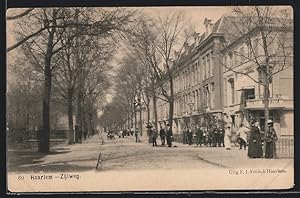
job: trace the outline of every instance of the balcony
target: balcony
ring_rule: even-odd
[[[282,95],[276,95],[274,96],[269,98],[269,105],[270,109],[293,109],[293,99],[289,99],[281,96]],[[256,97],[251,97],[251,99],[248,98],[246,101],[246,105],[245,109],[256,110],[263,110],[264,108],[264,102],[262,97],[260,96],[254,96]]]

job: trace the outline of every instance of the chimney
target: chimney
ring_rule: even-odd
[[[199,44],[199,37],[200,33],[194,32],[193,36],[194,38],[194,47],[197,47]]]
[[[206,30],[205,34],[206,36],[210,34],[212,30],[213,26],[212,20],[205,18],[204,22],[205,28],[206,26]]]

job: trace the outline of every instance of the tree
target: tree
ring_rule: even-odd
[[[171,127],[173,122],[174,104],[174,89],[173,80],[175,73],[174,68],[180,64],[180,60],[183,54],[182,52],[186,47],[191,36],[192,31],[187,30],[190,28],[188,20],[186,20],[184,15],[179,12],[170,12],[164,17],[159,17],[156,19],[148,20],[150,19],[141,20],[139,32],[138,30],[133,41],[134,47],[140,56],[140,60],[146,62],[146,65],[151,66],[155,79],[155,85],[162,97],[157,96],[152,99],[159,98],[169,103],[169,119],[168,121]]]
[[[92,13],[98,17],[92,17],[83,11],[91,9],[89,8],[73,9],[61,8],[45,8],[43,9],[36,9],[29,14],[17,19],[17,29],[16,33],[17,37],[17,46],[12,47],[15,48],[21,45],[23,46],[22,50],[31,58],[31,64],[43,71],[44,79],[44,83],[42,124],[43,128],[42,132],[39,136],[39,151],[45,153],[49,153],[49,137],[50,129],[49,118],[52,80],[53,72],[58,65],[59,59],[58,53],[69,45],[70,42],[79,35],[92,35],[105,36],[113,34],[120,31],[125,31],[125,27],[127,27],[131,17],[133,16],[133,11],[126,12],[122,9],[114,9],[110,10],[106,9],[99,9]],[[60,42],[65,32],[70,30],[74,30],[72,36],[68,38],[68,41],[64,43]],[[77,14],[79,20],[77,20]]]
[[[267,6],[255,6],[251,7],[233,7],[233,15],[225,28],[225,44],[224,48],[227,49],[220,52],[222,57],[227,57],[221,53],[227,53],[235,56],[237,61],[233,62],[224,58],[222,61],[224,68],[238,74],[246,76],[264,87],[263,99],[265,110],[264,109],[265,121],[265,129],[267,129],[267,121],[269,117],[269,107],[270,93],[269,86],[274,76],[292,66],[293,48],[292,34],[293,28],[293,24],[290,15],[289,10],[285,10]],[[239,39],[239,42],[247,43],[248,53],[246,53],[242,50],[233,50],[230,46]],[[254,78],[251,74],[253,70],[258,71],[259,79]],[[240,69],[242,65],[247,65],[247,68]]]

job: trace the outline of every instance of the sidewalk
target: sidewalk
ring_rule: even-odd
[[[285,168],[294,166],[294,158],[284,158],[272,159],[258,158],[254,159],[248,158],[247,154],[248,150],[239,150],[239,147],[232,144],[231,150],[227,150],[223,147],[205,147],[207,146],[198,147],[194,144],[192,145],[184,144],[180,142],[173,142],[172,145],[174,147],[183,147],[188,148],[199,151],[197,155],[198,158],[203,161],[222,168],[254,168],[265,167],[269,168],[276,167],[276,168],[280,167]],[[148,137],[149,136],[145,135],[140,138],[142,143],[148,144]],[[160,137],[157,138],[157,142],[160,146]]]

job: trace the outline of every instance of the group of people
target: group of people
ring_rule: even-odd
[[[257,122],[253,122],[252,124],[249,141],[248,156],[250,158],[259,158],[263,157],[262,141],[263,142],[264,141],[266,145],[265,146],[265,158],[276,158],[276,141],[278,140],[276,132],[273,125],[273,121],[272,120],[268,120],[267,122],[268,126],[266,130],[265,139],[262,136],[260,132],[259,123]]]
[[[196,145],[201,147],[203,145],[213,147],[219,147],[223,146],[224,148],[224,130],[220,128],[215,128],[211,130],[209,130],[205,127],[197,127],[195,135],[196,139]],[[192,145],[194,141],[193,140],[194,136],[193,131],[189,128],[187,128],[183,133],[183,143],[186,144]]]
[[[122,138],[120,137],[124,138],[126,136],[133,136],[138,129],[134,130],[134,128],[130,129],[129,128],[127,129],[121,129],[119,133],[119,138]]]
[[[151,138],[152,146],[157,146],[157,139],[159,134],[161,140],[161,145],[164,146],[165,146],[165,143],[168,147],[172,147],[173,135],[172,130],[169,124],[167,124],[165,129],[162,127],[161,127],[158,135],[158,132],[153,125],[148,126],[148,132]]]
[[[259,122],[255,121],[252,122],[252,126],[249,128],[242,123],[236,133],[237,139],[239,143],[239,150],[243,149],[246,150],[248,144],[248,158],[259,158],[263,157],[263,141],[266,145],[264,158],[276,158],[276,145],[277,137],[276,132],[273,125],[273,121],[271,119],[267,121],[268,126],[265,131],[266,135],[261,131],[259,126]],[[210,130],[205,127],[197,128],[194,136],[192,129],[188,128],[184,131],[183,143],[191,145],[194,143],[194,137],[196,137],[196,145],[201,147],[203,145],[213,147],[224,147],[228,150],[231,150],[232,138],[232,129],[230,124],[224,126],[224,128],[218,127],[213,128]]]

